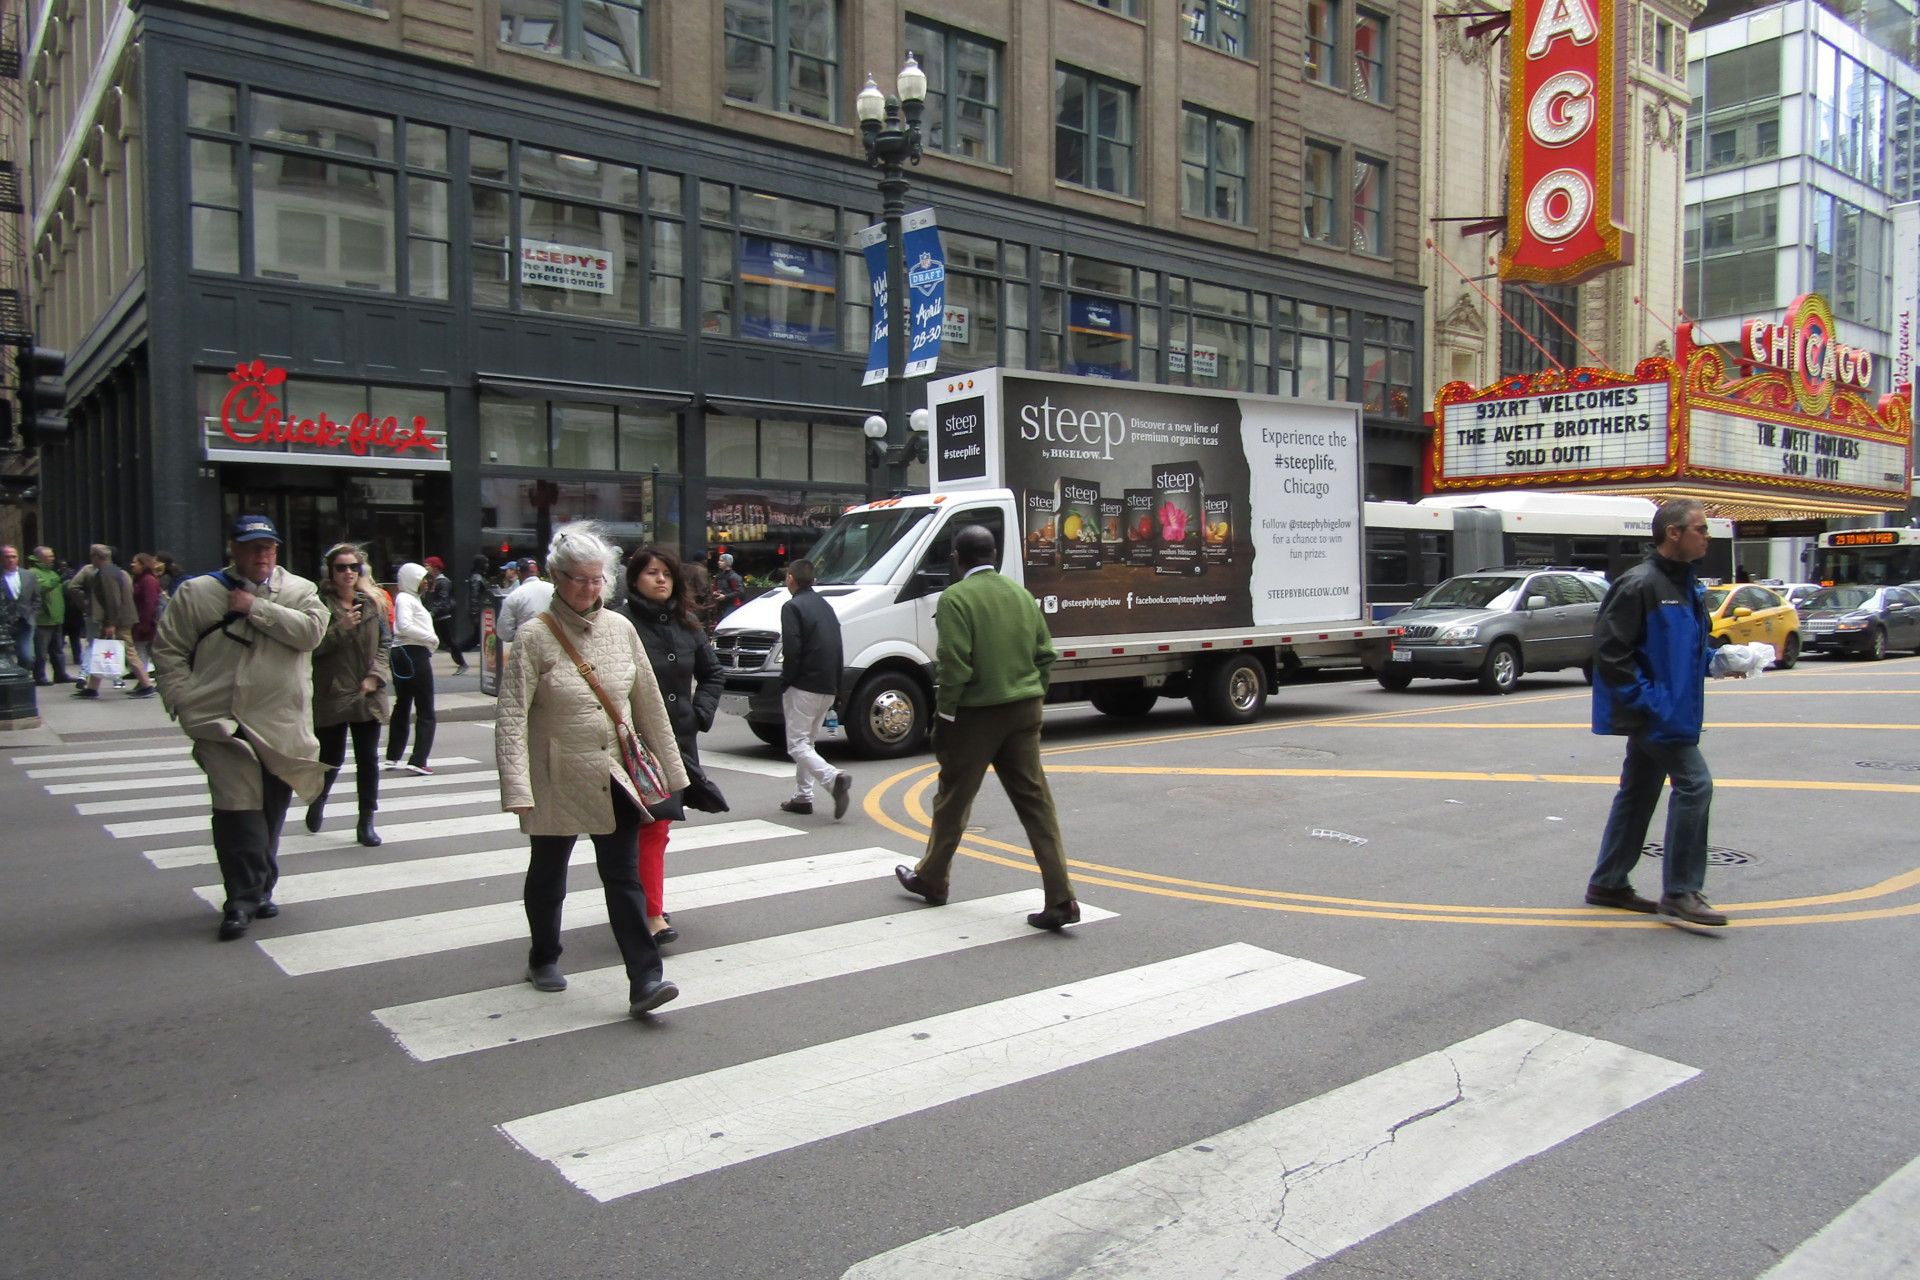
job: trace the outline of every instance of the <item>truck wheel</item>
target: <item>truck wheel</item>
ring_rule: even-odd
[[[883,671],[866,676],[854,690],[844,720],[849,743],[863,758],[893,758],[921,750],[926,737],[928,714],[926,695],[913,679],[895,672]]]
[[[1801,643],[1798,632],[1789,634],[1785,642],[1782,653],[1776,660],[1775,664],[1778,669],[1785,670],[1793,668],[1801,657]]]
[[[749,721],[748,726],[750,730],[759,741],[768,746],[779,748],[784,752],[785,744],[784,725],[773,725]]]
[[[1499,641],[1491,648],[1478,677],[1479,686],[1485,691],[1500,694],[1510,693],[1516,685],[1520,674],[1520,660],[1518,651],[1510,641]]]
[[[1403,691],[1410,687],[1414,677],[1407,671],[1388,668],[1376,673],[1376,680],[1382,688],[1391,691]]]
[[[1198,674],[1196,687],[1191,697],[1196,713],[1209,722],[1223,724],[1247,723],[1257,719],[1263,710],[1267,695],[1267,676],[1259,660],[1243,655],[1222,659]]]
[[[1158,690],[1116,682],[1096,684],[1089,693],[1089,701],[1096,710],[1108,716],[1123,718],[1136,718],[1144,716],[1152,710],[1160,696]]]

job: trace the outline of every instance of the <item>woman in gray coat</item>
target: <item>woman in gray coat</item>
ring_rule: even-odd
[[[311,833],[322,829],[325,801],[344,760],[347,739],[350,733],[355,755],[358,814],[356,836],[360,844],[373,848],[383,843],[372,825],[378,797],[380,727],[389,714],[391,634],[387,625],[385,603],[369,590],[363,549],[345,542],[330,549],[324,558],[325,578],[320,590],[330,614],[328,629],[313,654],[314,723],[322,761],[327,767],[323,788],[307,809],[306,826]]]

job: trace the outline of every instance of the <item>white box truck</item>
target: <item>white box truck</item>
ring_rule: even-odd
[[[1360,415],[1355,405],[993,369],[931,380],[931,491],[849,508],[812,550],[818,586],[841,620],[846,664],[838,706],[851,746],[870,757],[898,756],[921,748],[933,702],[936,601],[949,580],[952,534],[962,525],[982,524],[996,536],[1002,571],[1027,586],[1044,613],[1060,655],[1052,674],[1051,700],[1085,699],[1110,716],[1143,716],[1161,697],[1184,697],[1209,722],[1242,723],[1260,715],[1269,691],[1289,673],[1309,667],[1376,667],[1386,659],[1392,628],[1366,621]],[[788,593],[778,589],[747,603],[720,623],[714,640],[726,673],[727,704],[769,745],[784,741],[779,682],[780,609]]]

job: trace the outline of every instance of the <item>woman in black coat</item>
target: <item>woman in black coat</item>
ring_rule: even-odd
[[[626,611],[645,646],[691,783],[680,798],[687,807],[723,813],[727,805],[698,762],[697,734],[712,728],[724,682],[714,650],[700,621],[680,558],[668,548],[648,545],[634,552],[628,561]],[[641,827],[639,838],[639,875],[649,903],[647,926],[658,943],[674,942],[678,936],[664,910],[664,860],[670,821],[658,820]]]

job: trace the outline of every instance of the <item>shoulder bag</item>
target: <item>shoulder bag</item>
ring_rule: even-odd
[[[635,785],[643,805],[650,807],[671,799],[672,794],[664,772],[657,759],[633,730],[596,677],[593,665],[585,661],[565,634],[562,626],[550,612],[543,612],[540,617],[613,722],[624,769]]]

